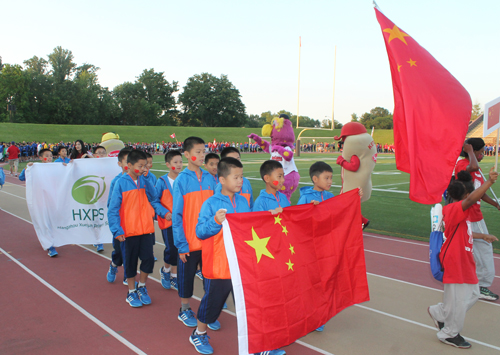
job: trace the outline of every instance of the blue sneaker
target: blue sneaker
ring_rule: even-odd
[[[321,326],[315,330],[318,332],[323,332],[325,325],[323,325]]]
[[[97,249],[95,250],[98,252],[102,252],[104,251],[103,244],[99,244],[95,245]]]
[[[123,284],[123,285],[128,286],[128,281],[126,277],[124,275]]]
[[[280,349],[276,349],[276,350],[260,352],[258,353],[253,354],[255,355],[285,355],[286,353],[285,351]]]
[[[190,327],[196,327],[197,325],[197,321],[195,317],[194,313],[190,308],[184,311],[180,311],[178,318],[185,326]]]
[[[140,301],[145,305],[147,305],[151,304],[151,299],[148,293],[146,286],[142,286],[137,288],[137,292],[139,296]]]
[[[197,352],[201,354],[213,354],[213,349],[211,345],[209,343],[209,338],[210,338],[206,333],[201,335],[196,334],[196,330],[195,329],[189,339],[190,343],[194,346]]]
[[[107,281],[111,283],[113,283],[115,281],[117,272],[117,267],[113,267],[111,263],[110,262],[110,266],[107,275]]]
[[[226,301],[223,306],[223,309],[227,309],[228,307]]]
[[[127,304],[128,302],[130,306],[135,308],[140,307],[142,307],[143,304],[139,298],[137,291],[132,291],[134,292],[128,293],[126,300]]]
[[[54,257],[58,255],[58,254],[55,248],[53,246],[48,249],[48,254],[50,257]]]
[[[170,289],[171,287],[170,276],[170,272],[164,272],[164,268],[162,266],[160,269],[161,281],[161,285],[166,289]]]
[[[157,262],[157,258],[155,256],[154,258],[154,262]]]
[[[207,325],[208,328],[214,331],[216,331],[220,329],[221,327],[221,325],[219,321],[217,319],[215,322],[208,324]]]
[[[178,288],[177,277],[172,277],[170,280],[171,286],[174,290],[178,290]]]
[[[196,272],[196,276],[201,280],[203,281],[204,280],[203,275],[201,270],[197,270]]]

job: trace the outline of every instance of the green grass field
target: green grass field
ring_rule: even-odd
[[[241,142],[248,141],[247,135],[251,133],[261,134],[261,128],[249,128],[227,127],[218,128],[206,127],[180,127],[158,126],[154,127],[136,126],[107,126],[77,125],[53,125],[31,124],[0,123],[0,142],[19,141],[36,141],[52,143],[62,141],[66,142],[81,139],[86,142],[100,142],[102,134],[108,132],[116,132],[124,142],[151,142],[174,141],[170,137],[171,133],[176,133],[176,139],[182,141],[189,136],[198,136],[208,141],[230,141]],[[374,134],[374,141],[381,143],[393,144],[393,130],[376,130]],[[333,137],[339,134],[341,130],[309,130],[303,133],[302,137]],[[295,129],[296,137],[302,129]],[[311,139],[304,139],[303,143],[311,142]],[[332,142],[332,138],[327,141]]]

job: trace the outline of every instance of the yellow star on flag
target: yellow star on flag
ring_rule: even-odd
[[[414,66],[418,66],[416,65],[416,61],[413,61],[410,57],[410,60],[406,62],[410,64],[410,67]]]
[[[294,265],[289,258],[289,262],[288,262],[284,264],[288,265],[288,270],[292,270],[293,272],[293,265]]]
[[[286,236],[288,232],[286,226],[282,226],[282,230],[283,228],[282,232],[285,233]]]
[[[392,29],[388,28],[387,28],[382,31],[390,34],[388,41],[389,43],[394,39],[399,39],[404,43],[407,45],[407,43],[404,37],[410,36],[399,30],[399,29],[395,24],[394,27]]]
[[[290,244],[289,250],[290,250],[292,255],[295,254],[294,248],[290,243],[289,246]]]
[[[400,72],[400,67],[401,69],[402,65],[398,65],[398,72]]]
[[[267,248],[267,245],[269,241],[270,237],[264,238],[259,238],[255,231],[253,227],[252,228],[252,238],[254,238],[250,241],[245,241],[248,245],[255,249],[257,259],[257,263],[259,263],[262,256],[263,255],[267,256],[272,259],[274,259],[274,257]]]
[[[280,217],[280,215],[276,215],[278,216],[274,217],[275,219],[275,224],[281,224],[281,220],[282,220]]]

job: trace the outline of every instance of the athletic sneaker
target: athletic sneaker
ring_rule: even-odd
[[[276,350],[260,352],[258,353],[253,354],[255,355],[285,355],[286,353],[285,351],[280,349],[276,349]]]
[[[107,281],[111,283],[113,283],[115,281],[117,272],[117,267],[113,267],[111,263],[110,262],[110,267],[107,274]]]
[[[166,289],[170,289],[171,287],[170,276],[170,272],[164,272],[164,268],[162,267],[161,266],[159,273],[160,271],[161,279],[161,285]]]
[[[53,246],[48,249],[48,254],[50,257],[54,257],[58,255],[58,254],[55,248]]]
[[[204,280],[203,275],[201,271],[202,270],[197,270],[196,272],[196,276],[201,280],[203,281]]]
[[[208,328],[214,331],[216,331],[220,329],[221,327],[221,325],[219,321],[217,319],[215,322],[208,324],[207,325]]]
[[[368,227],[368,226],[370,223],[369,219],[366,223],[362,223],[362,228],[363,230]]]
[[[480,292],[479,299],[482,299],[490,301],[495,301],[499,299],[499,296],[496,294],[490,291],[488,288],[484,287],[480,287]]]
[[[323,332],[325,325],[323,325],[319,327],[315,330],[318,332]]]
[[[137,287],[137,292],[141,301],[144,305],[150,305],[151,303],[151,299],[148,293],[146,286],[140,286],[142,287]]]
[[[453,338],[449,338],[442,340],[440,338],[440,341],[444,343],[458,348],[467,349],[471,347],[471,344],[464,339],[460,334],[456,334],[458,335]]]
[[[226,301],[223,306],[223,309],[227,309],[228,307]]]
[[[190,343],[194,346],[197,352],[201,354],[213,354],[213,349],[209,342],[210,337],[205,333],[206,334],[196,334],[196,330],[195,329],[189,339]]]
[[[171,286],[174,290],[178,290],[178,288],[177,277],[172,277],[170,280]]]
[[[130,306],[135,308],[140,307],[143,305],[143,304],[139,298],[139,296],[137,292],[137,290],[127,294],[126,302],[129,303]]]
[[[442,322],[437,321],[432,315],[430,312],[430,307],[428,307],[428,313],[431,318],[433,321],[437,329],[440,330],[443,328],[444,328],[444,323]]]
[[[180,312],[178,316],[178,320],[180,320],[185,325],[188,327],[196,327],[197,325],[197,321],[195,317],[194,313],[190,308],[184,311],[180,310]]]
[[[102,252],[104,251],[103,244],[97,244],[96,247],[97,248],[96,251],[98,252]]]
[[[128,286],[128,281],[126,277],[124,277],[123,281],[123,285]]]

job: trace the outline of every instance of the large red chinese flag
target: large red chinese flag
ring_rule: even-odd
[[[392,77],[395,105],[393,118],[396,161],[397,169],[410,174],[410,199],[416,202],[427,204],[433,204],[441,201],[441,196],[448,186],[456,161],[459,155],[467,133],[472,107],[470,96],[460,83],[433,57],[411,37],[375,8],[376,16],[381,27],[388,55]]]
[[[369,300],[361,225],[360,200],[357,189],[322,202],[316,206],[310,204],[285,208],[281,214],[274,216],[267,212],[228,214],[223,233],[229,262],[235,297],[238,327],[239,353],[246,354],[271,350],[288,345],[322,325],[346,307]]]

